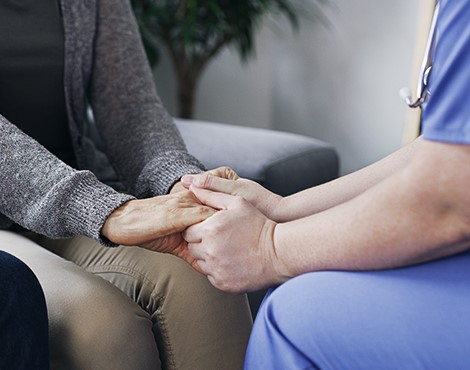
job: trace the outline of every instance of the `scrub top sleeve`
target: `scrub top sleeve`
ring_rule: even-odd
[[[430,94],[429,100],[423,110],[422,120],[423,134],[424,139],[451,143],[470,144],[470,0],[441,0],[441,7],[436,30],[436,45],[433,58],[433,65],[428,87]]]

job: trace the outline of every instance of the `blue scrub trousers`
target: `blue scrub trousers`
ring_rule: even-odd
[[[48,336],[48,322],[45,298],[41,287],[34,273],[20,260],[4,251],[0,251],[0,370],[45,370],[49,368]]]
[[[258,313],[250,340],[244,369],[281,370],[310,369],[398,369],[402,370],[437,369],[470,369],[470,251],[459,255],[415,266],[397,269],[368,272],[341,272],[333,271],[308,273],[294,278],[270,292],[265,299]]]

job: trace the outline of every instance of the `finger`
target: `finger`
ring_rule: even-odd
[[[188,188],[191,184],[201,188],[211,190],[228,194],[233,194],[236,190],[236,183],[234,180],[230,180],[212,175],[208,173],[193,175],[186,175],[182,177],[181,181],[184,186]]]
[[[183,230],[182,236],[184,240],[188,243],[188,245],[191,243],[200,243],[202,240],[202,228],[200,224],[196,224],[192,226],[191,226],[184,231]]]
[[[230,180],[236,180],[240,178],[236,172],[231,168],[226,166],[222,167],[219,167],[215,169],[210,170],[207,172],[213,175],[216,176]]]
[[[204,271],[200,266],[200,263],[204,261],[201,260],[193,260],[191,263],[191,265],[195,270],[204,275],[207,275]]]
[[[180,232],[193,225],[201,222],[207,219],[211,216],[216,212],[213,208],[198,205],[194,207],[175,208],[172,210],[170,209],[168,213],[165,234],[169,234],[173,233]]]
[[[191,185],[190,189],[199,200],[204,204],[208,205],[208,206],[219,210],[231,208],[236,197],[228,194],[203,189],[193,185]]]
[[[210,274],[210,270],[209,272],[208,266],[205,260],[197,260],[197,271],[207,276],[211,275]]]
[[[202,245],[202,243],[188,243],[187,247],[192,258],[193,258],[196,260],[204,260],[205,258],[204,248]]]

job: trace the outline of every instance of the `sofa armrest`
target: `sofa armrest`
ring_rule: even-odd
[[[254,180],[275,193],[285,196],[310,187],[332,180],[338,176],[339,164],[337,153],[331,145],[315,139],[300,135],[277,131],[192,120],[174,119],[190,152],[197,158],[209,169],[225,165],[231,167],[242,177]]]

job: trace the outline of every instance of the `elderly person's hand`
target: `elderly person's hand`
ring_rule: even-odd
[[[181,232],[191,225],[203,221],[215,212],[211,207],[200,204],[191,193],[185,191],[146,199],[128,201],[111,213],[102,228],[102,235],[112,242],[122,245],[133,246],[139,246],[151,250],[166,253],[170,253],[184,259],[192,265],[193,261],[189,256],[186,243],[182,238]]]

